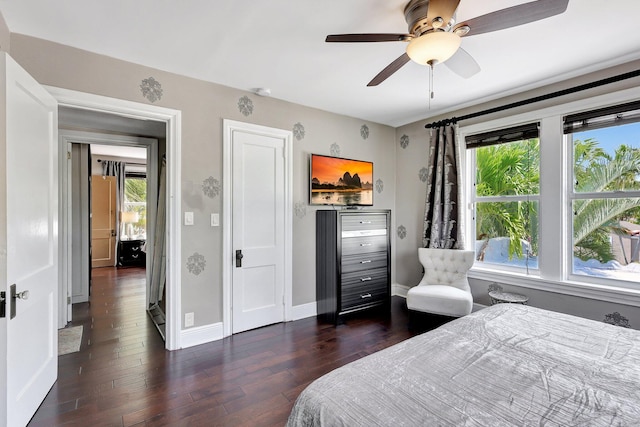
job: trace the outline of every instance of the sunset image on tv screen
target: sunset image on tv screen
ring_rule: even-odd
[[[369,162],[316,155],[312,155],[311,170],[311,204],[361,205],[372,205],[373,173],[373,164]]]

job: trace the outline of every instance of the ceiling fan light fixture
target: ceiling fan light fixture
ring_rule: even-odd
[[[411,40],[408,45],[406,51],[407,55],[414,61],[422,65],[443,62],[453,56],[460,46],[461,40],[459,36],[451,32],[439,31],[432,31]]]

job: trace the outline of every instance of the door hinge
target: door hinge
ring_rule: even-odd
[[[69,161],[72,157],[71,152],[67,152],[67,158]]]
[[[67,298],[67,304],[70,305],[71,303],[71,298],[69,295]]]

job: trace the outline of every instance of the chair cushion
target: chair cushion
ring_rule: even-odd
[[[471,293],[452,286],[442,285],[422,285],[411,288],[408,292],[406,300],[408,309],[456,317],[464,316],[471,313],[473,305],[473,301]]]

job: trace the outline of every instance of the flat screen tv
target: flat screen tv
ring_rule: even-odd
[[[315,154],[311,154],[310,163],[310,205],[365,206],[373,206],[373,163],[368,161],[355,160]]]

